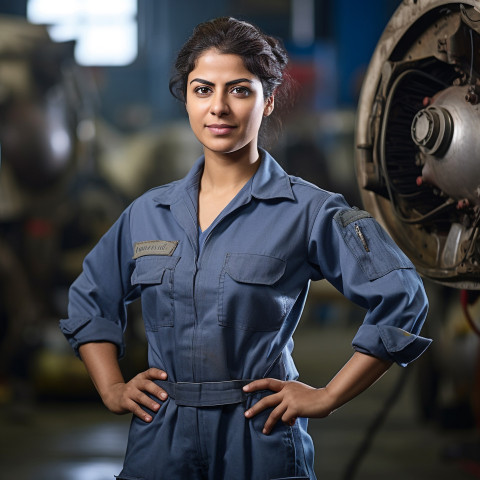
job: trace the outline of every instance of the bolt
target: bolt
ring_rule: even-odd
[[[465,100],[473,105],[475,105],[477,104],[479,99],[477,94],[469,92],[465,96]]]

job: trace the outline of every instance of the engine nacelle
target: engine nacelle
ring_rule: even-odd
[[[401,4],[387,25],[378,43],[365,76],[357,112],[355,158],[358,180],[364,205],[383,225],[414,263],[422,275],[440,283],[459,288],[480,289],[480,134],[480,14],[475,1],[407,0]]]

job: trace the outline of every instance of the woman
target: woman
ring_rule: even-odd
[[[60,321],[62,330],[84,362],[105,405],[114,413],[133,413],[126,458],[119,479],[259,479],[314,478],[312,441],[307,432],[307,417],[325,417],[376,381],[394,361],[404,366],[421,354],[431,341],[418,336],[428,307],[421,281],[409,261],[367,212],[350,208],[341,197],[286,174],[258,142],[260,128],[275,111],[275,101],[281,97],[287,57],[280,44],[251,25],[231,18],[221,18],[199,25],[178,55],[170,90],[183,101],[193,130],[205,151],[185,179],[151,190],[132,203],[84,261],[84,270],[70,290],[69,319]],[[298,382],[292,355],[292,336],[300,317],[311,280],[327,279],[346,296],[367,309],[366,317],[353,341],[355,353],[327,387],[316,389]],[[116,359],[124,353],[125,304],[141,296],[150,368],[125,383]]]

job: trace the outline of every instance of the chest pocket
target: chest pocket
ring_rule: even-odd
[[[136,261],[135,268],[131,278],[132,285],[141,285],[141,291],[142,313],[146,331],[155,331],[162,327],[170,327],[174,325],[174,271],[180,257],[176,256],[164,256],[153,255],[139,257]]]
[[[229,253],[226,257],[220,277],[218,300],[218,322],[222,326],[261,331],[273,331],[279,329],[286,314],[286,301],[285,297],[278,288],[278,283],[284,274],[287,262],[278,258],[262,255],[251,254]]]

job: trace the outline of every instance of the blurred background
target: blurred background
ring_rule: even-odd
[[[176,53],[198,22],[228,14],[251,22],[283,40],[291,59],[290,74],[301,84],[295,108],[285,120],[283,135],[270,151],[290,174],[298,175],[329,190],[341,192],[352,205],[362,206],[355,170],[354,147],[356,109],[364,75],[381,34],[400,2],[396,0],[246,0],[240,1],[133,0],[0,0],[0,478],[7,480],[108,480],[120,471],[129,419],[106,413],[85,372],[58,329],[58,320],[66,316],[68,287],[80,272],[83,258],[129,202],[149,188],[184,176],[202,150],[189,128],[183,107],[169,94],[168,83]],[[317,451],[317,476],[323,479],[383,479],[480,478],[478,339],[464,318],[459,291],[425,281],[432,308],[423,334],[436,340],[431,352],[406,369],[394,368],[368,392],[325,420],[310,422]],[[303,320],[296,335],[296,357],[303,382],[323,386],[351,355],[350,342],[362,320],[363,311],[347,302],[328,285],[313,284]],[[145,365],[145,347],[139,310],[131,306],[127,356],[122,365],[128,378]],[[474,301],[469,313],[478,319],[480,310]]]

